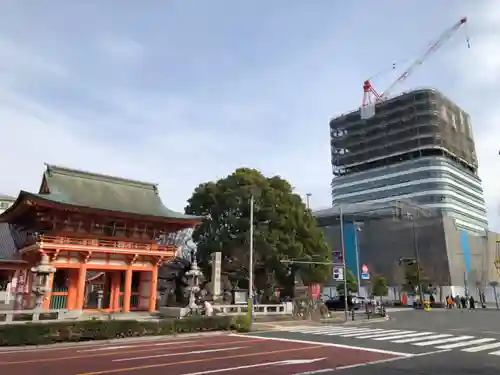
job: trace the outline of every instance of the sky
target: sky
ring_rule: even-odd
[[[20,189],[37,192],[46,163],[158,183],[163,201],[170,208],[182,211],[197,184],[220,178],[243,166],[256,168],[268,175],[278,174],[289,180],[302,196],[310,192],[312,209],[330,206],[331,173],[329,119],[360,106],[363,81],[378,72],[417,58],[425,46],[464,15],[469,17],[467,30],[462,30],[394,92],[420,87],[435,87],[471,114],[491,227],[500,231],[500,179],[498,170],[500,142],[500,1],[422,0],[418,1],[262,0],[154,0],[132,1],[0,0],[0,169],[0,193],[16,196]],[[396,77],[393,71],[374,79],[373,86],[384,90]],[[465,35],[471,37],[471,49],[466,48]]]

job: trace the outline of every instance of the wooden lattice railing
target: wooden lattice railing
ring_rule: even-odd
[[[154,243],[140,243],[129,241],[117,241],[97,239],[53,236],[41,236],[39,242],[44,244],[65,245],[90,246],[106,248],[110,249],[112,248],[148,251],[164,251],[170,253],[175,253],[176,249],[175,246],[169,245],[161,245]]]

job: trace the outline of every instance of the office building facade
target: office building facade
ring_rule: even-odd
[[[15,199],[14,197],[9,196],[1,194],[0,195],[0,214],[4,212],[6,210],[14,203]]]

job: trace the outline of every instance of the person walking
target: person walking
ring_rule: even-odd
[[[463,296],[461,296],[460,299],[462,309],[465,310],[467,307],[467,299]]]
[[[469,308],[470,310],[474,310],[475,308],[475,301],[472,295],[469,299]]]

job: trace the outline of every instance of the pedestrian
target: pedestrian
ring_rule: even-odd
[[[460,296],[457,294],[454,299],[455,304],[457,308],[460,308]]]
[[[474,310],[475,308],[475,301],[472,295],[469,299],[469,308],[470,310]]]
[[[446,301],[447,299],[447,308],[450,309],[452,308],[453,301],[451,296],[447,296]]]
[[[462,308],[463,309],[465,310],[467,307],[467,299],[463,296],[459,298],[461,299],[460,300]]]

